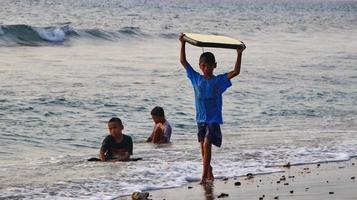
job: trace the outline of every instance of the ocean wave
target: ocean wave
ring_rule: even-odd
[[[4,25],[0,26],[0,45],[3,46],[24,45],[33,46],[39,46],[48,43],[62,43],[66,41],[69,36],[78,35],[69,25],[58,26],[42,27],[37,27],[21,24],[16,25]]]
[[[170,39],[178,38],[179,36],[179,34],[177,33],[160,33],[159,36],[163,38]]]
[[[129,36],[133,36],[138,37],[136,36],[143,37],[148,37],[149,35],[145,33],[138,27],[124,27],[117,31],[123,35]]]
[[[69,22],[65,24],[45,27],[39,27],[28,25],[23,24],[7,25],[0,25],[0,46],[33,46],[56,45],[62,45],[67,43],[74,39],[100,40],[107,41],[112,41],[134,39],[142,39],[155,37],[155,35],[152,35],[143,31],[142,31],[140,27],[122,27],[116,30],[104,30],[96,28],[88,29],[76,29],[71,26]],[[158,33],[156,36],[160,38],[169,39],[176,38],[178,34],[170,33]]]
[[[95,39],[95,38],[100,39],[111,41],[112,41],[118,38],[117,34],[114,32],[105,31],[98,29],[86,29],[81,32],[82,37],[92,38]]]

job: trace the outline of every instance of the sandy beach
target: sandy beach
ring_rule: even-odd
[[[160,199],[172,200],[187,199],[197,200],[226,199],[269,199],[314,200],[329,199],[348,200],[357,199],[357,184],[356,180],[357,172],[357,157],[348,161],[320,163],[316,164],[299,165],[288,167],[282,167],[282,172],[269,174],[255,175],[250,175],[241,177],[220,179],[215,181],[212,185],[202,186],[195,182],[189,184],[184,187],[153,191],[149,191],[150,194],[149,199],[157,200]],[[123,197],[122,199],[131,199],[131,197]]]
[[[0,0],[0,199],[73,200],[95,200],[132,199],[131,194],[149,194],[147,198],[156,200],[249,199],[357,199],[356,169],[357,161],[357,0],[208,0],[204,1],[182,0],[35,0]],[[194,86],[181,62],[181,44],[179,37],[181,32],[229,37],[244,42],[246,48],[242,54],[239,75],[230,80],[231,85],[224,79],[223,85],[211,87],[213,80],[205,81],[199,86]],[[133,144],[133,158],[143,158],[137,162],[87,162],[89,158],[97,157],[104,140],[110,133],[107,122],[114,117],[120,118],[124,127],[123,134],[131,136]],[[220,111],[222,111],[222,144],[220,148],[212,146],[211,162],[216,180],[205,188],[198,182],[202,175],[202,152],[197,138],[198,122],[221,121]],[[216,77],[235,71],[238,55],[235,49],[201,47],[186,43],[186,60],[197,73],[204,74],[200,66],[201,53],[210,52],[214,55],[216,66],[213,73]],[[155,127],[151,112],[155,106],[162,107],[172,130],[169,144],[156,144],[145,142]],[[218,109],[200,119],[199,107],[211,109],[211,102]],[[300,166],[283,167],[288,162]],[[117,150],[123,150],[119,144]]]

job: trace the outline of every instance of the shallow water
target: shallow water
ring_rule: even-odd
[[[204,3],[197,1],[61,1],[4,1],[0,2],[0,125],[0,198],[19,199],[108,199],[129,193],[133,191],[174,187],[199,179],[202,168],[196,134],[193,92],[190,83],[178,61],[179,43],[177,38],[179,32],[216,33],[236,37],[244,41],[248,47],[244,54],[241,76],[233,80],[233,85],[224,95],[223,147],[213,149],[213,162],[214,172],[217,177],[229,177],[252,173],[265,173],[280,170],[275,166],[287,163],[306,163],[348,159],[357,155],[357,67],[357,43],[354,38],[357,33],[357,1],[208,1]],[[88,163],[86,159],[97,155],[101,142],[107,134],[106,123],[112,116],[118,116],[123,120],[125,128],[124,132],[134,138],[134,157],[143,157],[142,161],[130,163]],[[173,127],[172,144],[156,146],[144,142],[152,128],[150,112],[155,105],[163,106]],[[215,49],[203,49],[215,53],[218,63],[217,74],[227,72],[233,68],[236,54],[233,50]],[[196,66],[202,48],[187,46],[188,61]]]

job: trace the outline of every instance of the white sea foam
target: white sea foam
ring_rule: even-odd
[[[54,197],[57,199],[70,199],[71,196],[77,199],[111,199],[118,196],[129,195],[135,191],[142,191],[178,187],[182,186],[190,182],[199,181],[202,173],[202,164],[200,158],[190,159],[181,159],[185,157],[198,153],[189,149],[181,149],[182,154],[177,154],[176,148],[171,155],[169,146],[164,149],[152,150],[152,157],[146,157],[142,161],[127,163],[112,163],[90,162],[85,161],[86,157],[62,155],[56,156],[49,160],[41,159],[34,160],[22,167],[34,171],[33,181],[48,182],[52,183],[45,186],[36,184],[26,187],[11,187],[6,190],[2,190],[0,197],[4,197],[13,195],[15,191],[24,196],[35,197],[38,199],[44,199]],[[349,142],[344,146],[337,146],[333,147],[327,146],[306,147],[289,148],[285,146],[267,146],[263,148],[247,149],[240,151],[226,151],[224,148],[215,153],[212,162],[215,178],[244,176],[248,173],[259,174],[272,173],[282,171],[279,166],[288,162],[292,164],[298,164],[344,160],[349,159],[352,155],[346,152],[344,148],[348,148]],[[138,148],[147,152],[145,144],[141,144]],[[11,182],[15,183],[15,179],[23,174],[17,174]],[[44,178],[36,177],[36,174],[45,175]],[[27,182],[20,181],[25,185],[31,182],[30,178]],[[18,166],[19,173],[25,172]],[[41,173],[36,171],[41,168]],[[356,152],[352,148],[351,152]],[[171,159],[176,161],[168,161]],[[116,191],[114,195],[112,191]]]
[[[42,39],[52,42],[61,42],[65,41],[66,37],[66,33],[65,32],[62,28],[58,27],[54,27],[56,28],[34,28],[34,29],[39,35]]]

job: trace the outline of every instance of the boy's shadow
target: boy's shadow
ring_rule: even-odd
[[[211,200],[215,199],[214,196],[214,184],[212,183],[205,183],[207,184],[203,184],[202,186],[204,190],[205,198],[207,200]]]

